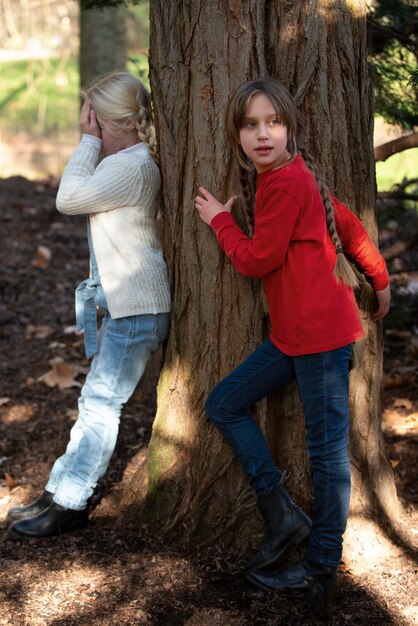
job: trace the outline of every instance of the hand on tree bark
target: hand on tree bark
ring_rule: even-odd
[[[198,196],[195,199],[195,206],[202,220],[209,225],[215,216],[222,212],[228,212],[230,213],[237,196],[233,196],[223,205],[208,191],[204,187],[199,187],[199,192],[204,197]]]

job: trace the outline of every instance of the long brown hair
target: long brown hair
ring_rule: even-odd
[[[256,94],[260,93],[265,95],[271,102],[277,114],[279,120],[287,129],[288,139],[287,150],[291,161],[300,153],[306,164],[315,176],[324,206],[327,228],[336,250],[336,260],[334,271],[337,281],[342,280],[347,286],[354,288],[358,286],[358,281],[354,271],[344,254],[342,244],[336,228],[335,219],[335,210],[331,200],[328,187],[323,173],[303,144],[298,111],[292,97],[286,88],[276,80],[268,78],[264,78],[246,82],[237,88],[233,93],[227,105],[225,122],[227,135],[238,162],[239,170],[239,178],[244,198],[247,215],[250,223],[254,221],[253,206],[251,188],[251,180],[254,167],[252,163],[245,154],[240,143],[240,132],[250,99]]]

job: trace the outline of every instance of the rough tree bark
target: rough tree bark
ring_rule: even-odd
[[[331,189],[357,213],[376,239],[372,137],[373,113],[365,50],[366,29],[365,2],[291,1],[204,0],[200,2],[151,0],[151,79],[160,147],[163,188],[165,254],[171,273],[174,301],[172,327],[158,388],[158,408],[147,456],[124,495],[124,502],[161,531],[196,540],[212,540],[217,536],[245,549],[255,533],[254,498],[229,449],[206,420],[203,407],[208,391],[259,344],[266,330],[259,302],[257,283],[240,276],[218,248],[213,234],[195,215],[194,198],[201,183],[225,200],[238,189],[223,126],[224,107],[232,88],[247,79],[268,74],[283,81],[295,96],[306,121],[307,144],[327,173]],[[384,454],[380,426],[379,390],[381,369],[381,333],[370,319],[371,291],[365,284],[359,298],[367,338],[356,349],[358,364],[352,375],[352,453],[354,476],[353,510],[376,512],[376,502],[393,518],[398,512],[392,473]],[[258,408],[258,417],[265,427],[280,468],[290,472],[288,487],[301,505],[310,507],[310,484],[302,418],[297,391],[294,387]],[[234,212],[240,220],[239,206]]]

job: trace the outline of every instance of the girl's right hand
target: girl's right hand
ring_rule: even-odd
[[[391,296],[390,285],[389,285],[384,289],[379,291],[375,291],[377,302],[378,308],[373,317],[374,321],[381,321],[385,315],[389,312],[391,300]]]
[[[221,212],[231,212],[232,207],[238,196],[233,196],[223,205],[208,191],[203,187],[199,187],[199,191],[201,195],[195,198],[195,205],[200,217],[206,224],[210,225],[213,218]]]
[[[84,134],[92,135],[101,138],[101,130],[97,122],[96,114],[94,110],[91,105],[90,101],[86,99],[83,104],[80,114],[79,125],[80,131]]]

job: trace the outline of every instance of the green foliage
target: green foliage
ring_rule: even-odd
[[[418,148],[413,148],[400,153],[395,154],[385,161],[383,162],[376,162],[376,172],[377,186],[379,191],[388,191],[392,189],[394,185],[404,178],[413,177],[418,171]]]
[[[58,58],[44,60],[31,60],[2,62],[1,67],[2,80],[0,84],[0,128],[9,133],[26,132],[36,137],[56,137],[57,133],[77,130],[78,124],[80,102],[79,95],[79,77],[78,60],[73,58],[64,63]],[[127,70],[138,76],[149,89],[148,72],[148,60],[146,55],[137,53],[130,56],[127,63]]]
[[[144,55],[137,54],[133,54],[128,57],[127,62],[127,70],[131,73],[139,77],[140,79],[147,88],[150,89],[149,80],[149,71],[148,58]]]
[[[417,58],[418,20],[416,0],[376,0],[369,9],[368,22],[368,43],[375,90],[375,113],[381,115],[388,123],[397,124],[409,130],[418,124],[417,81]]]
[[[409,82],[412,87],[416,89],[418,88],[418,69],[415,69],[412,73],[411,77]]]
[[[37,136],[54,134],[61,130],[73,129],[77,127],[79,102],[78,97],[79,85],[78,65],[76,59],[69,59],[64,65],[58,57],[51,59],[15,61],[3,62],[1,69],[2,79],[0,89],[0,112],[3,128],[10,132],[26,131]]]

